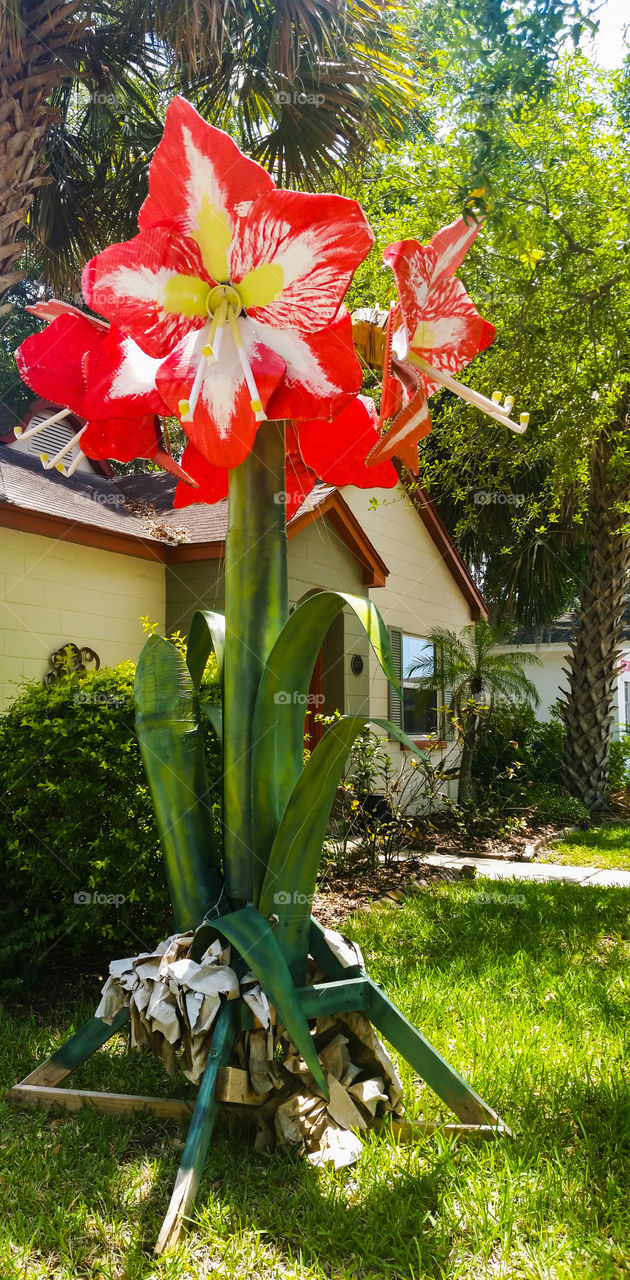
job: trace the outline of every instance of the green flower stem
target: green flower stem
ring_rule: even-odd
[[[253,450],[239,467],[230,472],[225,568],[226,643],[224,681],[224,875],[227,893],[235,909],[253,898],[253,874],[252,753],[254,703],[265,662],[288,616],[287,536],[284,501],[278,497],[285,488],[285,424],[265,421],[259,428]]]

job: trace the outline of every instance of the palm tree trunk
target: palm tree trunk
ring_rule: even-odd
[[[10,288],[26,275],[15,266],[24,249],[21,239],[36,188],[49,180],[45,175],[44,152],[47,133],[58,114],[46,103],[52,90],[72,73],[62,54],[72,46],[77,46],[89,19],[79,20],[73,15],[83,0],[50,0],[40,3],[35,0],[2,0],[4,12],[0,19],[0,302]],[[11,308],[6,304],[0,307],[0,314]]]
[[[616,443],[620,433],[627,434],[630,412],[630,395],[626,395],[619,405],[616,422],[598,438],[592,450],[587,524],[589,548],[580,600],[579,617],[566,672],[569,682],[568,692],[564,691],[561,703],[566,732],[563,765],[563,781],[591,810],[600,808],[606,804],[611,731],[614,717],[614,693],[618,670],[630,565],[630,539],[624,530],[628,517],[620,508],[630,497],[630,481],[625,477],[620,480],[615,464]]]

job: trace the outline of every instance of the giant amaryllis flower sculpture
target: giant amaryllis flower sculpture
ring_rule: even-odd
[[[223,1002],[204,1050],[205,1072],[160,1248],[175,1240],[195,1190],[211,1131],[217,1073],[229,1056],[234,1037],[251,1027],[251,1006],[238,995],[240,977],[250,969],[310,1071],[311,1086],[325,1098],[329,1088],[308,1021],[321,1015],[362,1010],[466,1124],[499,1126],[498,1117],[392,1004],[359,964],[347,969],[310,913],[328,817],[349,751],[365,720],[344,715],[335,721],[304,763],[304,705],[320,647],[337,614],[353,609],[387,677],[398,688],[384,622],[369,599],[328,591],[311,596],[288,616],[286,517],[317,481],[389,488],[398,482],[392,454],[417,467],[417,441],[427,429],[426,397],[493,339],[454,273],[477,232],[461,220],[439,233],[426,249],[410,240],[386,250],[400,288],[400,309],[389,320],[382,416],[394,419],[383,437],[372,404],[359,395],[362,378],[343,298],[354,272],[371,247],[373,235],[357,202],[340,197],[277,190],[270,177],[181,98],[168,107],[164,135],[151,165],[149,191],[134,240],[111,246],[87,264],[83,276],[84,297],[98,318],[54,302],[39,309],[49,327],[25,342],[18,353],[19,372],[34,389],[87,420],[75,441],[91,457],[149,456],[179,475],[176,505],[229,497],[225,561],[225,615],[198,611],[190,627],[186,661],[168,640],[152,635],[140,657],[136,681],[137,731],[150,784],[168,874],[176,930],[191,931],[186,973],[230,943],[236,977],[220,989],[239,998]],[[96,1017],[24,1083],[57,1082],[124,1023],[128,1007]],[[223,858],[215,848],[200,724],[204,709],[224,744]],[[221,675],[222,707],[200,709],[197,691],[212,649]],[[180,465],[170,457],[159,418],[177,415],[188,440]],[[309,954],[328,976],[317,986],[306,983]],[[373,721],[417,754],[414,744],[386,721]],[[507,421],[507,411],[488,400],[489,411]],[[50,464],[63,466],[63,450]]]

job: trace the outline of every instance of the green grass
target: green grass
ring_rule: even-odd
[[[340,1172],[315,1170],[291,1156],[257,1154],[245,1130],[220,1124],[200,1189],[194,1229],[173,1256],[157,1261],[151,1255],[181,1155],[184,1129],[144,1119],[20,1112],[0,1102],[0,1278],[7,1280],[193,1280],[211,1276],[252,1280],[375,1280],[384,1277],[444,1280],[617,1280],[630,1275],[627,1258],[630,1235],[630,1087],[628,1079],[628,960],[630,953],[630,891],[510,882],[444,885],[394,907],[359,914],[348,928],[364,949],[370,972],[513,1128],[515,1137],[479,1145],[450,1143],[440,1136],[398,1148],[385,1138],[372,1135],[357,1166]],[[92,1010],[80,1008],[44,1020],[5,1013],[0,1023],[2,1085],[8,1086],[44,1057]],[[125,1091],[168,1092],[160,1067],[145,1058],[131,1058],[119,1036],[73,1075],[77,1084]],[[406,1097],[412,1114],[448,1115],[405,1068]]]
[[[630,824],[610,824],[567,835],[564,839],[537,856],[537,861],[579,866],[591,866],[603,869],[620,869],[630,871]]]

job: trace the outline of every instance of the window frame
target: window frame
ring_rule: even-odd
[[[389,718],[397,727],[401,729],[416,743],[444,747],[448,745],[447,716],[442,709],[446,704],[446,691],[439,675],[439,656],[437,646],[433,645],[434,657],[434,666],[436,670],[436,683],[435,687],[437,704],[436,719],[436,728],[425,732],[410,730],[405,727],[405,710],[404,701],[389,686]],[[413,688],[416,682],[413,677],[406,677],[404,673],[404,639],[419,641],[428,646],[431,642],[424,637],[407,631],[400,627],[389,627],[389,632],[394,668],[404,695],[405,688]]]

